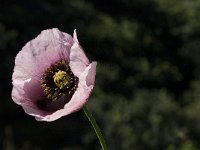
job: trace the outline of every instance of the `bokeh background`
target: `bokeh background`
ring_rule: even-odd
[[[59,28],[62,31],[72,34],[74,29],[77,29],[79,41],[91,61],[96,60],[98,63],[96,81],[96,85],[87,106],[92,111],[104,134],[110,150],[196,150],[200,149],[200,0],[178,0],[174,1],[166,0],[78,0],[39,0],[29,1],[23,0],[19,1],[1,0],[0,5],[0,99],[0,149],[7,150],[101,150],[100,146],[93,130],[87,119],[82,111],[70,115],[53,122],[38,122],[32,117],[25,114],[22,108],[14,103],[11,98],[12,82],[12,75],[14,64],[15,56],[28,41],[36,37],[42,30],[55,27]]]

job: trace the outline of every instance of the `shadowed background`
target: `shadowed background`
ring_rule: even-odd
[[[5,150],[82,150],[99,150],[100,146],[93,130],[82,111],[70,115],[53,122],[38,122],[32,117],[25,114],[22,108],[14,103],[11,98],[12,82],[12,75],[14,64],[15,56],[28,41],[36,37],[42,30],[55,27],[59,28],[62,31],[72,34],[74,29],[77,29],[79,41],[91,61],[94,60],[98,61],[96,81],[96,85],[89,101],[87,104],[89,108],[93,113],[103,132],[110,150],[193,150],[200,149],[200,44],[200,0],[179,0],[175,1],[161,0],[94,0],[90,1],[80,0],[49,0],[21,1],[1,0],[0,5],[0,95],[0,149]]]

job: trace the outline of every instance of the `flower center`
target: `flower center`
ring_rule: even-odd
[[[58,88],[62,89],[66,86],[70,86],[71,84],[71,79],[68,73],[64,71],[59,70],[58,73],[57,71],[53,77],[54,78],[54,82]]]
[[[40,109],[47,111],[54,111],[63,108],[66,103],[70,101],[71,98],[76,90],[78,86],[78,78],[74,75],[69,66],[64,60],[56,62],[54,65],[52,65],[46,70],[41,79],[41,85],[43,89],[44,93],[44,97],[42,100],[38,100],[37,105]]]

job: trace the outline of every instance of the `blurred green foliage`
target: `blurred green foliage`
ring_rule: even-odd
[[[1,0],[0,9],[0,78],[1,82],[0,91],[1,96],[0,107],[0,149],[7,150],[28,150],[59,149],[64,150],[101,149],[98,141],[91,127],[83,113],[81,111],[50,123],[42,122],[37,122],[31,117],[25,114],[21,107],[17,106],[12,102],[10,94],[12,89],[12,83],[11,78],[13,70],[15,56],[21,49],[25,43],[38,35],[40,31],[49,28],[56,27],[65,32],[72,34],[74,29],[77,29],[79,40],[82,46],[91,60],[97,60],[98,62],[96,81],[96,85],[91,97],[87,105],[93,112],[105,136],[109,150],[193,150],[200,149],[200,39],[200,0],[179,0],[175,1],[161,0],[100,0],[87,1],[83,0],[49,0],[21,1]]]

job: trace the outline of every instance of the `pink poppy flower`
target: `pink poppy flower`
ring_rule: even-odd
[[[13,83],[12,98],[15,103],[22,106],[26,113],[35,117],[39,121],[53,121],[61,117],[77,111],[82,108],[85,103],[86,103],[94,85],[96,72],[96,62],[90,63],[88,59],[83,50],[79,44],[77,37],[76,30],[74,32],[73,37],[66,33],[62,32],[55,28],[53,29],[45,30],[39,35],[34,39],[27,43],[17,55],[15,60],[15,64],[13,76],[12,75]]]

